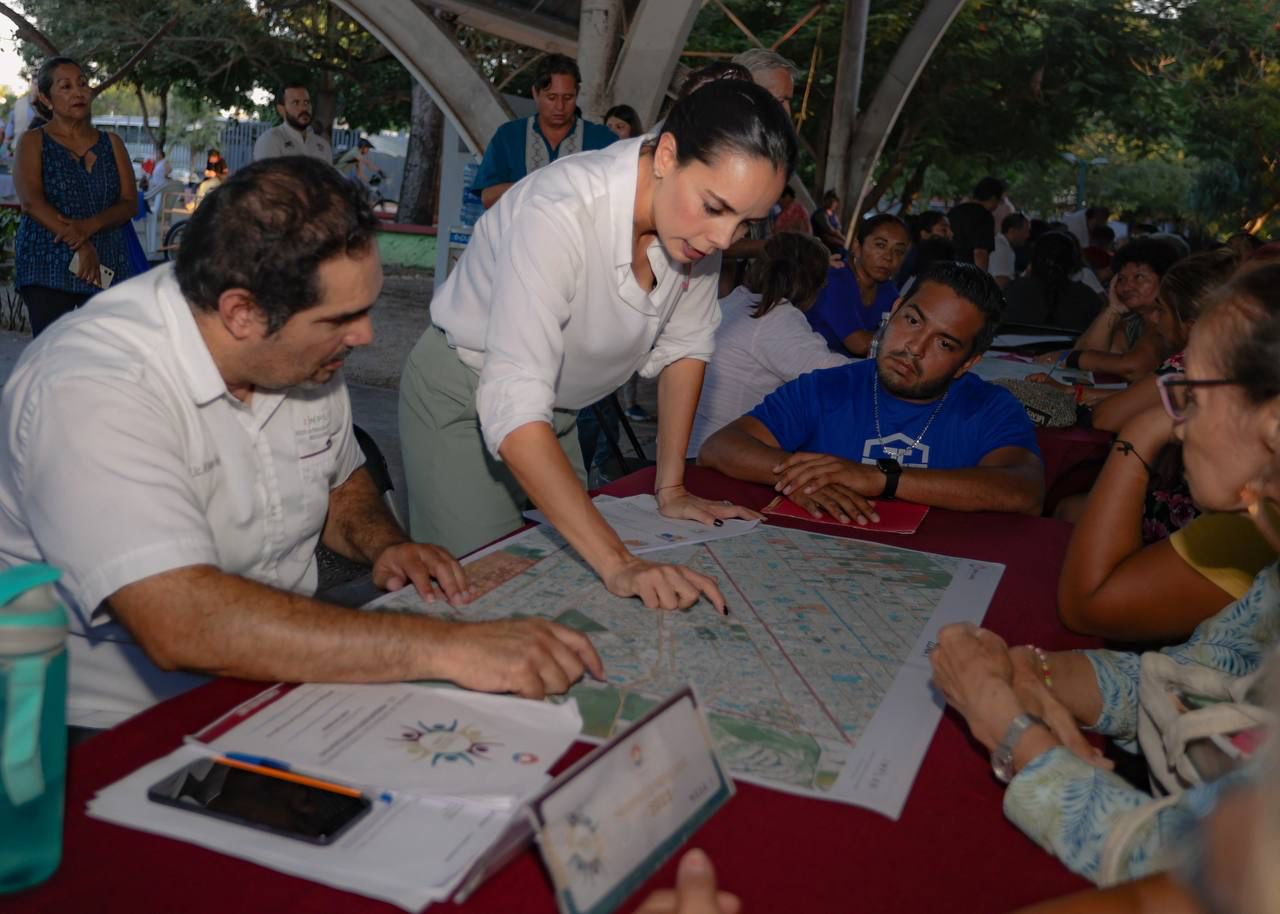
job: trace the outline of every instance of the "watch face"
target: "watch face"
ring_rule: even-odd
[[[886,458],[881,458],[877,460],[877,466],[879,470],[887,475],[899,475],[902,471],[902,467],[897,461]]]

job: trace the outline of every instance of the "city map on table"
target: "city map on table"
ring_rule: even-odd
[[[704,601],[685,612],[661,612],[609,594],[589,567],[550,528],[535,528],[488,548],[465,564],[479,599],[464,607],[423,603],[412,586],[380,598],[368,608],[421,611],[466,621],[531,615],[551,619],[588,634],[604,661],[607,682],[584,679],[569,692],[579,705],[585,738],[603,741],[687,683],[693,684],[707,713],[717,751],[735,778],[794,793],[863,806],[897,819],[941,714],[941,700],[930,687],[929,647],[943,625],[959,621],[981,622],[1003,571],[1003,566],[766,525],[736,538],[668,550],[660,559],[686,565],[718,580],[731,612],[726,618]]]

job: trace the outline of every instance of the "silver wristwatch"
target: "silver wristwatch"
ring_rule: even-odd
[[[991,753],[991,765],[996,778],[1005,784],[1009,783],[1015,774],[1014,763],[1014,749],[1024,732],[1034,725],[1047,726],[1042,719],[1029,713],[1021,713],[1010,723],[1001,741]]]

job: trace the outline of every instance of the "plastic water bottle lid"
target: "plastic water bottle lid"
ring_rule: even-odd
[[[0,573],[0,606],[8,603],[19,595],[30,589],[41,585],[55,583],[61,576],[60,570],[46,564],[33,563],[15,567]]]
[[[66,611],[54,594],[47,602],[20,599],[25,595],[38,588],[51,587],[60,577],[61,573],[58,569],[42,564],[27,564],[0,572],[0,630],[27,629],[42,629],[65,630],[67,623]],[[55,633],[49,632],[51,638]]]

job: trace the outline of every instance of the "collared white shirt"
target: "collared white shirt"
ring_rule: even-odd
[[[688,268],[670,258],[656,239],[646,250],[656,280],[652,292],[643,291],[632,272],[633,211],[641,137],[560,159],[517,183],[477,222],[467,249],[431,302],[432,321],[445,331],[462,362],[478,373],[477,408],[486,445],[495,456],[505,435],[530,421],[551,421],[553,408],[581,409],[620,387],[636,371],[649,378],[680,358],[710,359],[719,313],[716,297],[720,260],[718,251]]]
[[[720,302],[723,319],[716,333],[715,353],[708,367],[697,408],[687,456],[694,457],[704,441],[721,428],[746,414],[781,385],[813,370],[845,365],[854,360],[832,351],[823,337],[812,329],[803,312],[784,299],[762,316],[754,319],[752,313],[762,297],[739,285]]]
[[[1016,278],[1016,254],[1006,235],[1002,232],[997,232],[995,239],[995,248],[989,259],[988,272],[993,277],[1006,277],[1010,279]]]
[[[165,571],[204,563],[285,590],[311,594],[318,580],[314,551],[326,517],[331,491],[364,461],[353,434],[347,389],[340,375],[321,385],[300,386],[280,392],[256,391],[246,404],[229,394],[170,268],[157,268],[99,294],[84,308],[59,320],[26,349],[0,396],[0,566],[41,561],[62,569],[61,589],[71,611],[69,714],[73,722],[110,724],[199,681],[197,677],[159,671],[101,603],[121,587]]]
[[[333,160],[330,142],[310,128],[303,134],[294,129],[287,123],[282,123],[262,133],[254,143],[253,161],[283,156],[304,155],[321,160],[328,164],[332,164]]]

